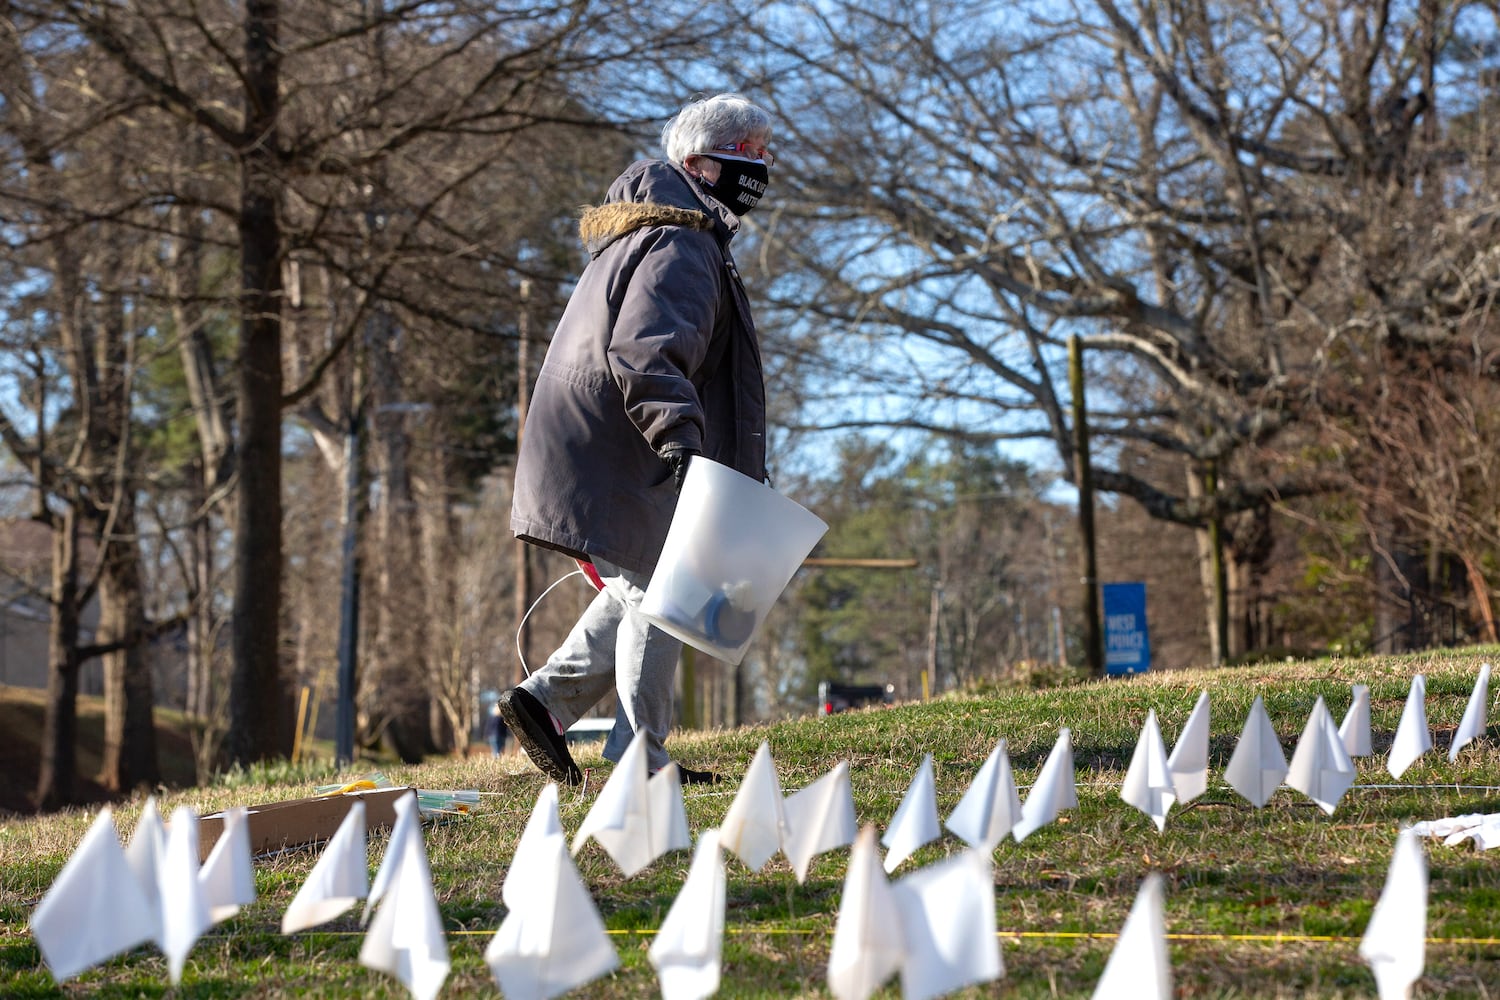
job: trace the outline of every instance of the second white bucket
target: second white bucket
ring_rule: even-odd
[[[639,610],[656,626],[696,648],[728,663],[739,664],[768,612],[808,554],[827,530],[827,524],[805,508],[728,467],[696,455],[690,462],[667,539]]]

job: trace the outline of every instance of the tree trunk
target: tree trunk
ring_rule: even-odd
[[[187,570],[189,578],[185,581],[186,595],[190,610],[186,626],[186,677],[185,712],[190,719],[201,722],[208,717],[211,700],[213,658],[210,647],[210,638],[213,634],[211,605],[207,598],[212,592],[211,542],[207,515],[199,518],[192,528]],[[205,498],[203,490],[189,487],[188,495],[195,508],[201,508]]]
[[[49,656],[48,689],[36,799],[38,809],[50,810],[72,803],[76,798],[77,734],[78,653],[80,617],[78,575],[78,526],[75,510],[70,506],[64,508],[54,526],[52,572],[52,607],[49,631]]]
[[[214,527],[216,513],[222,509],[215,496],[222,483],[228,480],[233,449],[229,417],[201,304],[203,225],[199,212],[174,208],[174,228],[182,235],[169,243],[166,274],[172,301],[172,312],[184,377],[194,413],[200,454],[189,474],[188,497],[196,514],[191,530],[189,579],[184,582],[188,604],[185,708],[189,717],[201,723],[212,719],[216,701],[218,619],[211,598],[215,591]],[[210,738],[199,757],[201,766],[217,754],[217,738]],[[185,148],[196,148],[200,136],[192,130],[185,130],[181,140]],[[195,189],[192,178],[182,179],[191,196]],[[216,724],[204,730],[205,737],[221,731]]]
[[[101,320],[97,325],[96,348],[99,359],[87,445],[96,500],[106,501],[102,509],[91,512],[91,530],[96,533],[102,559],[97,570],[101,642],[122,646],[104,656],[106,705],[105,734],[99,779],[106,789],[120,792],[139,784],[153,785],[158,781],[152,676],[144,647],[145,615],[135,496],[136,460],[131,435],[134,352],[120,281],[125,271],[120,245],[111,238],[103,267]]]
[[[1407,647],[1401,638],[1401,625],[1404,613],[1402,595],[1409,599],[1411,591],[1394,564],[1396,556],[1393,543],[1394,531],[1386,514],[1376,511],[1370,533],[1373,552],[1374,600],[1374,654],[1390,654],[1404,651]]]
[[[1106,670],[1100,603],[1101,598],[1097,575],[1094,502],[1081,341],[1076,335],[1068,339],[1069,365],[1069,382],[1073,397],[1072,414],[1074,423],[1073,454],[1074,484],[1079,493],[1080,573],[1082,590],[1081,607],[1084,618],[1085,661],[1093,677],[1104,677]]]
[[[1500,640],[1500,633],[1497,628],[1495,615],[1489,589],[1480,560],[1473,552],[1467,550],[1461,553],[1461,558],[1465,568],[1474,603],[1478,611],[1483,631],[1482,638],[1484,642],[1493,644]]]
[[[463,563],[463,543],[460,520],[446,498],[457,495],[456,484],[450,482],[451,471],[440,447],[429,447],[429,501],[422,512],[424,547],[421,567],[426,581],[429,661],[433,666],[433,701],[432,740],[439,749],[462,755],[467,749],[474,720],[479,716],[478,696],[480,686],[477,666],[479,659],[463,626],[464,595],[461,575],[453,569]]]
[[[1219,554],[1215,533],[1206,527],[1195,527],[1193,531],[1197,547],[1199,576],[1209,640],[1209,663],[1220,664],[1224,662],[1224,637],[1220,627],[1220,612],[1218,578]],[[1188,497],[1195,499],[1201,498],[1205,493],[1203,476],[1193,463],[1189,463],[1186,476]]]
[[[230,696],[230,725],[226,745],[230,759],[243,765],[289,753],[289,715],[279,661],[281,572],[281,422],[282,388],[281,349],[281,236],[278,215],[279,82],[278,1],[247,0],[245,11],[245,134],[254,140],[240,154],[241,183],[239,217],[241,288],[237,415],[240,435],[236,455],[237,487],[232,645],[234,662]]]
[[[372,554],[376,573],[379,614],[371,674],[386,739],[405,762],[416,762],[433,749],[431,737],[431,694],[428,684],[426,629],[424,620],[427,604],[417,542],[421,532],[413,494],[410,462],[411,440],[405,426],[405,413],[388,405],[376,414],[374,452],[382,489],[380,507],[377,515],[379,543]]]
[[[134,504],[128,493],[121,496],[115,520],[117,538],[108,545],[99,587],[101,610],[101,641],[124,643],[124,648],[105,654],[106,700],[118,704],[118,711],[107,712],[100,783],[115,792],[157,783],[160,777],[154,721],[154,693],[151,666],[142,634],[145,622],[140,564],[137,546]]]

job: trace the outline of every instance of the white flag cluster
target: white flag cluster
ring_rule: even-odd
[[[573,839],[572,850],[574,856],[590,837],[597,841],[617,864],[626,878],[632,877],[668,851],[688,848],[691,844],[678,771],[675,766],[667,767],[649,777],[644,734],[638,733],[622,756]]]
[[[863,829],[851,850],[827,971],[828,988],[840,1000],[864,1000],[899,970],[905,1000],[925,1000],[971,984],[995,980],[1005,973],[996,933],[992,875],[989,855],[972,849],[907,875],[893,884],[887,882],[871,826]]]
[[[783,793],[768,743],[761,743],[720,826],[700,834],[687,876],[648,952],[665,1000],[697,1000],[718,990],[725,917],[727,854],[757,872],[779,851],[802,883],[818,855],[851,845],[827,972],[828,989],[840,1000],[862,1000],[898,974],[905,1000],[924,1000],[1005,974],[996,934],[991,855],[1008,835],[1018,843],[1078,804],[1071,730],[1063,728],[1022,803],[1005,740],[999,740],[948,817],[940,822],[933,756],[926,753],[878,844],[874,826],[858,830],[847,761],[790,796]],[[165,956],[173,984],[181,981],[188,955],[205,931],[256,900],[245,809],[227,810],[221,837],[200,867],[197,815],[182,806],[165,826],[153,798],[146,803],[128,847],[122,848],[108,808],[101,811],[31,917],[31,927],[48,968],[59,983],[136,946],[151,942]],[[668,852],[693,847],[676,768],[648,776],[644,744],[638,738],[627,750],[569,843],[559,814],[557,785],[544,787],[516,847],[501,893],[507,912],[484,958],[505,997],[547,1000],[607,974],[621,962],[572,857],[592,838],[629,879]],[[414,794],[396,800],[397,820],[373,884],[368,876],[364,803],[355,802],[282,917],[282,933],[294,933],[330,920],[366,899],[360,963],[396,977],[417,1000],[432,1000],[446,982],[450,965]],[[1258,809],[1285,783],[1331,814],[1356,779],[1353,757],[1371,753],[1369,688],[1355,684],[1351,707],[1337,728],[1321,696],[1315,701],[1289,764],[1261,697],[1254,698],[1223,778]],[[1423,969],[1427,872],[1418,834],[1500,846],[1500,816],[1473,815],[1423,824],[1400,834],[1383,891],[1360,947],[1384,997],[1405,997]],[[1155,709],[1148,711],[1119,795],[1163,830],[1172,807],[1201,796],[1208,786],[1210,707],[1204,691],[1169,756]],[[1162,876],[1150,875],[1142,885],[1094,997],[1171,997]],[[1397,778],[1434,745],[1426,714],[1424,676],[1413,678],[1386,766]],[[1490,665],[1483,665],[1449,750],[1449,760],[1486,732]],[[968,848],[889,883],[887,876],[939,837],[944,826]]]
[[[243,810],[231,810],[222,836],[205,864],[199,867],[198,816],[188,807],[179,807],[164,829],[153,797],[145,806],[128,849],[121,848],[109,808],[103,809],[32,915],[30,924],[45,961],[59,983],[138,945],[151,942],[166,956],[171,982],[180,983],[188,954],[205,931],[256,898]]]

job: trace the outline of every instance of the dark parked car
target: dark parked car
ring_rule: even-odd
[[[873,704],[888,705],[894,701],[894,686],[890,684],[880,685],[860,685],[844,684],[824,681],[819,683],[819,701],[818,712],[819,716],[825,716]]]

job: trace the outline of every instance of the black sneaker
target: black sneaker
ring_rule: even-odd
[[[684,785],[695,784],[717,784],[723,780],[719,774],[708,771],[690,769],[680,764],[676,765],[678,769],[680,782]]]
[[[498,702],[502,718],[532,762],[552,779],[566,785],[580,785],[583,780],[583,775],[568,751],[564,737],[557,732],[547,709],[532,695],[520,688],[514,688],[501,693]]]

